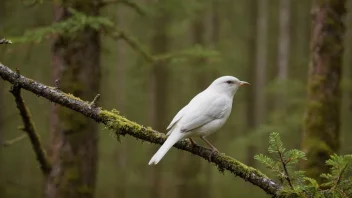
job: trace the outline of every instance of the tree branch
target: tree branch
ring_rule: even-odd
[[[144,59],[150,63],[154,63],[156,61],[152,54],[149,53],[142,44],[141,44],[133,37],[129,35],[125,32],[121,30],[113,29],[115,30],[112,30],[111,34],[110,34],[112,38],[117,39],[122,39],[126,41],[133,49],[142,55]]]
[[[102,7],[106,6],[106,5],[118,3],[125,4],[125,5],[130,7],[134,9],[138,14],[142,16],[146,16],[146,12],[145,11],[142,7],[138,5],[138,3],[128,0],[106,0],[99,2],[99,6]]]
[[[15,138],[10,140],[4,141],[2,145],[4,146],[2,147],[7,147],[15,144],[23,140],[24,139],[26,139],[28,137],[27,134],[23,134]]]
[[[294,188],[291,182],[291,180],[287,169],[286,164],[283,158],[283,154],[279,151],[278,151],[281,163],[282,163],[283,169],[285,174],[285,178],[287,181],[292,190],[294,190]]]
[[[157,144],[162,144],[166,139],[165,134],[160,133],[148,127],[142,126],[110,111],[104,110],[101,108],[90,108],[90,103],[56,89],[27,78],[23,76],[19,76],[13,71],[0,63],[0,75],[4,80],[17,85],[39,96],[41,96],[55,103],[59,104],[82,114],[98,122],[105,124],[109,129],[114,130],[117,135],[129,135],[142,140]],[[214,154],[210,161],[215,164],[221,172],[222,171],[226,170],[259,187],[267,193],[273,196],[277,196],[281,190],[282,186],[276,183],[259,171],[251,167],[249,167],[234,159],[221,153],[222,154]],[[211,150],[198,146],[192,146],[188,141],[181,141],[174,145],[176,148],[187,151],[204,159],[209,161],[208,157],[211,153]]]
[[[27,134],[30,139],[32,146],[43,173],[45,175],[49,174],[51,170],[51,165],[44,149],[42,146],[39,136],[36,131],[35,128],[33,121],[32,121],[30,112],[28,108],[27,108],[21,95],[21,87],[20,83],[19,83],[14,82],[12,87],[10,91],[14,97],[17,107],[20,112],[21,117],[24,124],[24,128],[23,129]],[[16,72],[14,77],[18,79],[20,78],[20,73]],[[0,67],[2,66],[0,63]]]
[[[155,55],[149,52],[149,50],[135,38],[126,32],[115,27],[111,28],[107,28],[107,35],[111,36],[112,38],[116,40],[121,39],[125,41],[130,47],[138,53],[148,62],[152,64],[156,63],[160,61],[168,61],[176,57],[213,57],[215,61],[217,57],[218,59],[219,54],[217,51],[204,49],[203,47],[199,46],[193,48],[162,54],[157,54]]]

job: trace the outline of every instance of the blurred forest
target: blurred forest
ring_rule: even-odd
[[[231,116],[222,129],[209,137],[209,141],[224,153],[271,176],[254,158],[255,154],[267,152],[269,134],[274,131],[279,132],[286,148],[302,148],[306,104],[312,23],[312,0],[177,0],[159,1],[155,0],[109,1],[98,12],[94,0],[76,1],[75,10],[111,20],[135,42],[134,46],[126,39],[117,39],[104,31],[87,30],[86,34],[76,38],[82,45],[47,34],[30,35],[30,31],[49,26],[68,17],[62,10],[66,10],[56,1],[22,1],[0,0],[0,37],[17,38],[23,35],[25,39],[13,44],[0,46],[0,61],[13,69],[18,67],[22,74],[45,84],[55,86],[55,79],[61,78],[60,88],[91,102],[96,94],[102,94],[98,105],[108,109],[116,109],[128,119],[163,132],[176,113],[216,78],[225,75],[231,75],[251,83],[250,87],[241,88],[235,96]],[[173,148],[157,166],[147,166],[148,161],[160,146],[143,142],[129,136],[122,137],[120,142],[102,125],[97,125],[90,120],[78,116],[31,93],[23,91],[23,96],[31,111],[36,128],[41,137],[43,145],[55,167],[63,157],[72,169],[86,167],[84,171],[97,176],[85,178],[90,186],[79,188],[80,193],[109,198],[151,197],[155,198],[176,197],[269,197],[258,188],[228,173],[222,174],[214,165],[190,154]],[[55,187],[55,175],[46,180],[41,171],[28,138],[12,145],[0,147],[0,198],[48,197],[49,190]],[[340,85],[342,98],[339,115],[338,154],[352,154],[352,122],[352,1],[346,0],[345,31],[343,43],[344,50]],[[0,79],[0,143],[22,136],[23,132],[18,129],[22,122],[12,96],[8,91],[11,85]],[[81,156],[52,148],[59,138],[77,147]],[[78,64],[77,68],[60,77],[57,71],[63,61]],[[89,131],[71,139],[64,139],[69,130]],[[64,55],[61,50],[69,47],[71,51]],[[72,76],[86,75],[83,80]],[[77,185],[66,180],[68,186]],[[60,129],[59,124],[70,128]],[[78,60],[70,57],[85,57]],[[71,126],[78,122],[81,126]]]

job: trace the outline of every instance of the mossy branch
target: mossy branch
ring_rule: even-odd
[[[39,96],[41,96],[55,103],[59,104],[84,115],[98,122],[102,123],[119,135],[129,135],[141,140],[142,140],[157,144],[162,144],[166,139],[166,135],[158,132],[148,127],[147,128],[117,114],[113,111],[108,111],[101,108],[91,108],[90,103],[56,89],[27,78],[23,76],[17,76],[16,72],[13,71],[0,63],[0,74],[1,78],[13,84],[16,84],[22,88],[27,90]],[[220,171],[226,170],[235,175],[259,187],[267,193],[273,196],[277,196],[282,188],[282,186],[278,184],[259,171],[251,167],[249,167],[238,161],[221,153],[213,156],[210,162],[217,166]],[[188,141],[181,141],[174,145],[176,148],[187,151],[204,159],[209,161],[208,157],[211,153],[211,150],[198,146],[192,146]]]
[[[45,151],[41,143],[39,136],[36,131],[35,128],[34,124],[31,118],[31,115],[29,110],[25,104],[23,99],[21,95],[21,86],[20,84],[15,82],[12,87],[10,91],[14,97],[15,99],[16,105],[20,113],[24,126],[23,130],[26,132],[29,138],[38,161],[40,165],[42,171],[44,175],[48,175],[50,173],[51,169],[51,165],[49,161]],[[18,79],[20,78],[20,73],[16,72],[14,77]]]

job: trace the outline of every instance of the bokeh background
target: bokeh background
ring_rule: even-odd
[[[253,159],[255,154],[267,152],[269,133],[275,131],[280,133],[286,148],[300,148],[301,144],[307,84],[311,22],[311,0],[171,0],[160,2],[149,0],[134,0],[146,10],[148,16],[141,16],[128,6],[111,4],[102,10],[102,15],[117,23],[119,27],[135,37],[147,49],[158,49],[158,43],[152,41],[153,35],[162,30],[166,38],[165,52],[187,51],[188,55],[176,57],[162,63],[162,69],[157,69],[123,40],[116,41],[108,36],[101,36],[102,45],[101,50],[101,99],[99,105],[107,109],[116,109],[129,119],[163,132],[173,117],[192,97],[205,88],[216,78],[223,75],[232,75],[249,82],[253,86],[240,88],[235,97],[232,113],[226,125],[209,139],[220,151],[270,175],[266,169]],[[158,165],[153,167],[147,165],[150,158],[159,147],[127,136],[122,138],[120,143],[107,129],[100,125],[98,163],[95,197],[119,198],[142,197],[154,197],[155,193],[160,197],[269,197],[258,188],[228,173],[220,173],[216,167],[203,160],[188,153],[172,149]],[[15,198],[43,197],[44,180],[29,141],[27,139],[9,147],[0,147],[0,198]],[[55,85],[52,73],[51,39],[44,39],[40,42],[32,42],[0,46],[0,62],[12,68],[19,68],[22,74],[48,85]],[[27,6],[25,1],[0,0],[0,37],[22,36],[26,31],[52,24],[54,20],[52,3],[48,0],[33,6]],[[341,85],[343,96],[341,108],[341,145],[340,154],[352,153],[352,125],[351,121],[352,111],[352,34],[351,1],[347,1],[347,13],[345,18],[346,32],[344,43],[345,48],[343,74]],[[22,124],[13,99],[9,92],[10,84],[0,80],[0,142],[20,136],[23,132],[17,129]],[[51,102],[24,91],[23,95],[31,111],[45,148],[49,148]],[[158,23],[155,16],[160,12],[160,6],[166,14],[164,23]],[[161,85],[164,91],[156,93],[154,84]],[[156,111],[157,104],[165,104],[163,109]],[[87,101],[93,98],[82,98]]]

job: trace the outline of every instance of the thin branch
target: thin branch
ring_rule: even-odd
[[[293,191],[294,189],[294,188],[291,182],[291,179],[290,179],[288,171],[286,165],[285,161],[283,159],[282,152],[279,151],[278,153],[279,153],[280,160],[282,163],[283,168],[285,173],[285,178],[289,184],[289,186],[290,186]]]
[[[10,40],[8,40],[4,38],[0,39],[0,44],[12,44],[12,41]]]
[[[133,49],[142,55],[144,59],[148,61],[150,63],[154,63],[155,61],[155,60],[152,54],[147,51],[143,45],[139,43],[136,39],[125,32],[121,30],[116,30],[116,29],[111,32],[110,36],[115,39],[122,39],[126,41]]]
[[[105,0],[100,2],[99,3],[98,7],[103,7],[110,4],[120,3],[130,7],[135,10],[138,14],[142,16],[146,16],[146,12],[145,11],[138,3],[127,0]]]
[[[346,170],[349,165],[352,161],[350,161],[347,163],[346,164],[340,172],[338,177],[337,178],[334,182],[334,186],[329,190],[332,192],[337,188],[341,181],[342,177]]]
[[[59,90],[60,88],[60,79],[56,79],[55,82],[55,89]]]
[[[166,139],[166,135],[158,132],[149,127],[145,127],[116,114],[110,111],[104,110],[101,108],[90,108],[89,102],[83,101],[73,96],[56,89],[27,78],[23,76],[16,77],[16,73],[0,63],[0,77],[12,84],[17,84],[23,88],[39,96],[41,96],[55,103],[59,104],[82,114],[98,122],[105,124],[107,128],[112,130],[119,135],[129,135],[141,140],[142,140],[157,144],[162,144]],[[218,169],[222,171],[226,170],[239,177],[259,187],[267,193],[273,196],[277,196],[282,188],[282,186],[278,184],[259,171],[251,167],[249,167],[238,161],[221,153],[219,154],[215,154],[210,161],[219,168]],[[211,154],[211,150],[198,146],[192,146],[189,142],[184,140],[174,145],[176,148],[187,151],[204,159],[209,161],[207,157]]]
[[[51,170],[51,165],[49,161],[45,151],[42,146],[39,136],[36,131],[35,128],[33,121],[32,121],[30,112],[28,108],[27,108],[21,95],[21,87],[20,83],[14,83],[10,91],[14,97],[17,107],[20,112],[21,117],[24,124],[24,129],[23,129],[27,134],[30,139],[32,146],[43,173],[45,175],[49,174]],[[14,75],[15,80],[16,79],[20,79],[20,75],[17,71]]]
[[[124,40],[130,47],[138,53],[148,62],[152,64],[162,61],[168,61],[176,57],[193,57],[198,56],[202,57],[207,56],[213,56],[215,61],[215,59],[219,56],[218,52],[211,50],[205,50],[199,47],[196,48],[177,51],[170,53],[161,54],[157,54],[155,55],[149,52],[149,50],[135,38],[126,32],[115,27],[110,29],[108,27],[106,30],[108,35],[117,40],[120,39]]]
[[[7,147],[15,144],[27,138],[28,137],[27,134],[23,134],[13,139],[4,141],[3,143],[3,147]]]

